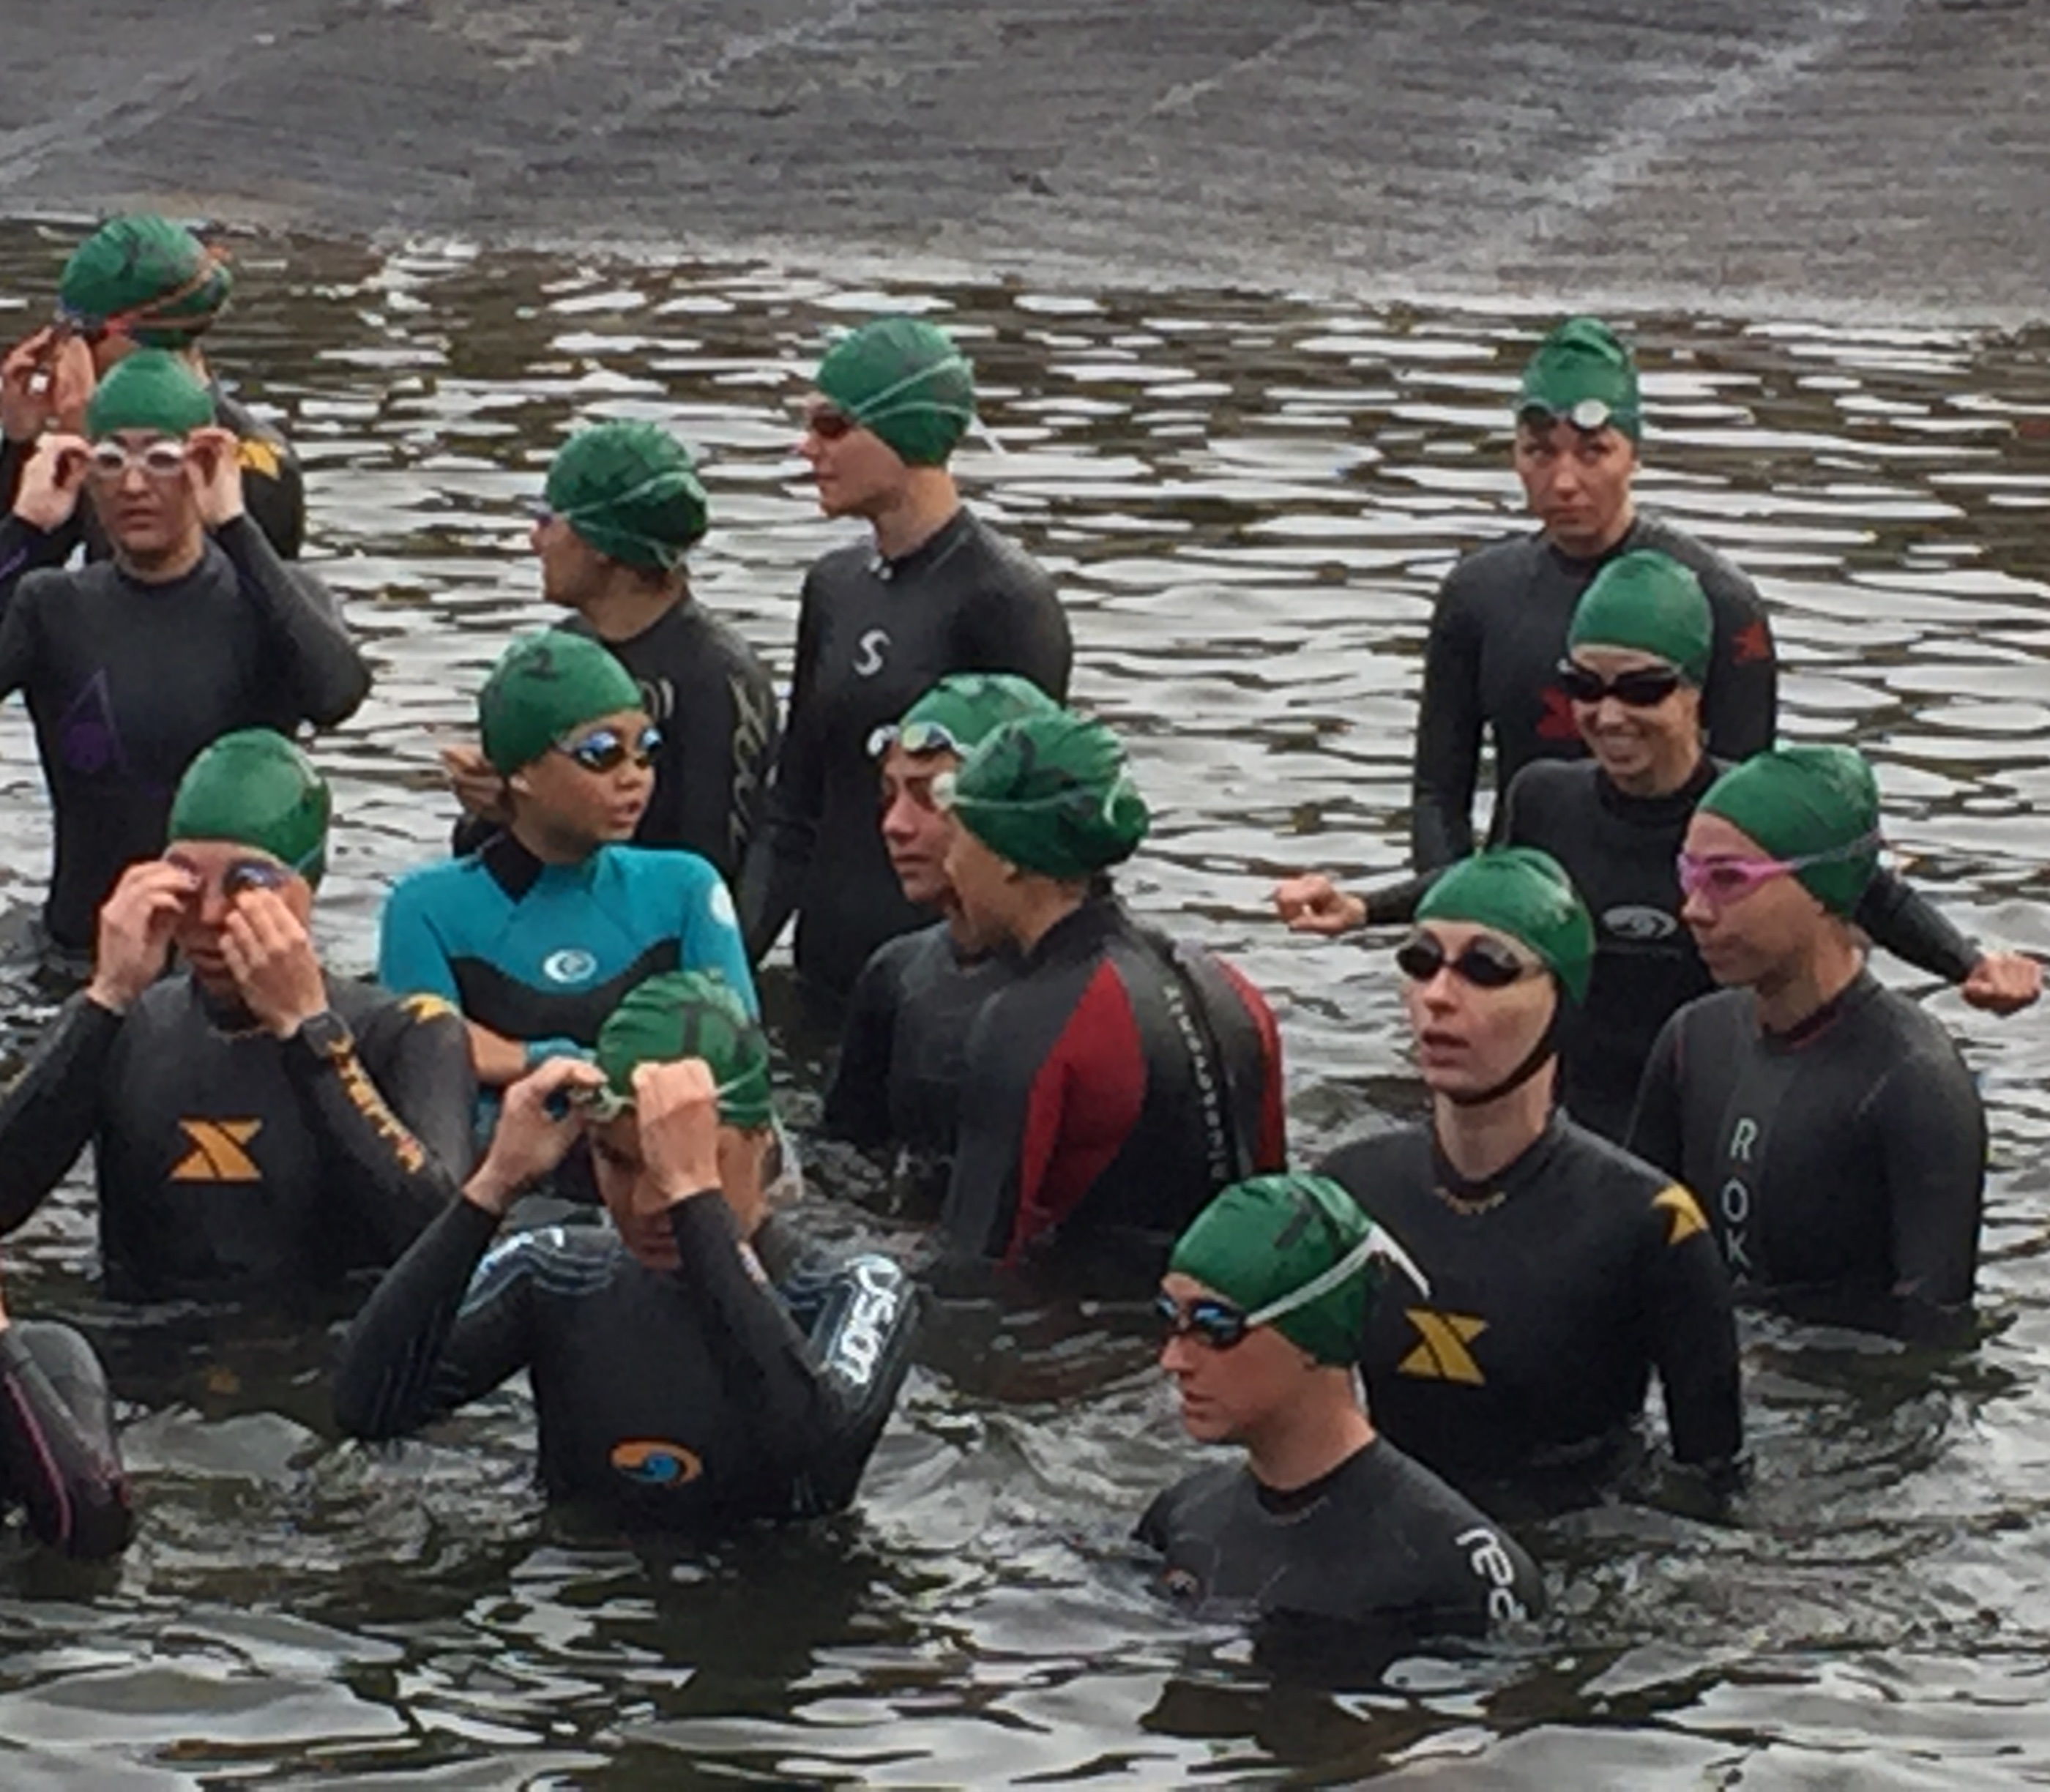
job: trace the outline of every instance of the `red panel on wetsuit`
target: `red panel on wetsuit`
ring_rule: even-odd
[[[1034,1079],[1027,1105],[1020,1162],[1019,1196],[1006,1260],[1014,1260],[1027,1243],[1061,1222],[1074,1210],[1112,1163],[1141,1117],[1147,1084],[1146,1063],[1135,1013],[1121,978],[1113,963],[1100,964]]]

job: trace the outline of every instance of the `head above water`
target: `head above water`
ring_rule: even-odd
[[[205,384],[177,356],[158,349],[142,349],[123,358],[96,386],[88,404],[86,420],[88,432],[95,439],[131,432],[181,438],[214,423],[214,401]]]
[[[822,360],[813,382],[816,390],[846,419],[881,439],[906,466],[943,466],[974,419],[976,400],[972,366],[945,332],[924,320],[900,316],[879,318],[851,332],[835,343]]]
[[[1518,423],[1568,422],[1586,431],[1611,426],[1635,442],[1642,438],[1642,403],[1636,366],[1631,349],[1605,323],[1591,317],[1569,317],[1549,333],[1524,364],[1515,409]]]
[[[595,551],[633,567],[667,573],[682,565],[686,551],[705,535],[709,522],[709,504],[689,449],[668,432],[649,423],[623,421],[602,423],[579,431],[559,450],[549,469],[545,490],[546,505]]]
[[[1565,870],[1549,854],[1530,847],[1497,847],[1475,855],[1450,868],[1432,887],[1416,910],[1418,924],[1437,921],[1465,922],[1518,942],[1550,972],[1566,998],[1576,1003],[1584,1001],[1591,978],[1595,945],[1592,920]]]
[[[1695,575],[1676,560],[1654,550],[1637,550],[1618,556],[1604,566],[1578,601],[1569,629],[1569,651],[1588,648],[1634,650],[1662,660],[1697,690],[1705,680],[1712,660],[1713,635],[1711,608]]]
[[[60,321],[91,337],[110,333],[146,347],[180,350],[188,348],[212,325],[227,302],[233,281],[225,263],[189,231],[159,216],[142,214],[111,219],[82,243],[67,263],[60,281],[58,305]]]
[[[226,842],[259,851],[316,887],[324,874],[332,801],[329,786],[302,750],[282,735],[266,729],[249,729],[221,736],[195,758],[181,778],[173,797],[166,832],[170,843]]]
[[[552,628],[518,637],[501,654],[478,697],[478,716],[483,753],[493,768],[507,777],[539,759],[583,724],[642,709],[642,695],[631,676],[606,646],[581,634]]]
[[[1344,1186],[1322,1176],[1290,1172],[1258,1177],[1230,1186],[1215,1196],[1184,1231],[1171,1252],[1169,1271],[1204,1285],[1251,1317],[1272,1311],[1264,1320],[1322,1366],[1349,1365],[1358,1357],[1374,1293],[1385,1268],[1374,1253],[1383,1237]]]
[[[984,736],[956,773],[944,799],[963,828],[1001,859],[1025,872],[1067,882],[1083,881],[1128,859],[1148,833],[1151,813],[1130,776],[1123,747],[1105,725],[1058,707],[1052,711],[1003,723]]]
[[[1880,800],[1876,779],[1863,755],[1844,746],[1784,746],[1757,755],[1725,772],[1700,800],[1696,815],[1721,817],[1775,860],[1820,859],[1794,871],[1795,879],[1830,914],[1845,918],[1853,914],[1877,870],[1880,845]]]

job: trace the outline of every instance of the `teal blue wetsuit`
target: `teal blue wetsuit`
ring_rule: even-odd
[[[757,1005],[744,947],[727,888],[709,863],[689,852],[607,844],[574,866],[543,864],[509,834],[496,836],[475,855],[432,865],[408,875],[394,886],[382,917],[379,979],[399,993],[431,992],[454,1003],[467,1019],[526,1045],[530,1064],[552,1054],[587,1051],[610,1011],[629,989],[651,976],[679,968],[719,972],[754,1012]]]

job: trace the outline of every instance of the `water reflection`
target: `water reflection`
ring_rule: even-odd
[[[1748,1350],[1760,1475],[1741,1526],[1717,1530],[1642,1507],[1585,1513],[1535,1533],[1560,1608],[1549,1632],[1483,1656],[1405,1662],[1368,1693],[1273,1685],[1236,1634],[1194,1630],[1153,1603],[1126,1559],[1126,1525],[1187,1459],[1138,1342],[1112,1318],[1080,1338],[965,1300],[949,1306],[871,1472],[861,1512],[808,1536],[746,1539],[707,1560],[639,1552],[538,1512],[526,1482],[531,1406],[509,1389],[396,1455],[329,1442],[322,1396],[329,1338],[245,1325],[236,1339],[107,1310],[91,1291],[89,1212],[75,1186],[6,1249],[10,1298],[86,1326],[113,1363],[146,1516],[138,1549],[98,1577],[29,1558],[0,1563],[0,1779],[154,1786],[238,1778],[423,1785],[940,1784],[1390,1776],[1414,1785],[1694,1785],[1727,1778],[2001,1786],[2050,1769],[2041,1700],[2050,1616],[2050,1376],[2041,1143],[2050,1134],[2040,1020],[1997,1023],[1935,997],[1984,1080],[1994,1125],[1984,1346],[1959,1361],[1767,1327]],[[1058,294],[1000,286],[875,294],[759,266],[601,264],[450,245],[250,244],[217,358],[283,421],[308,466],[315,550],[371,651],[377,690],[324,751],[341,816],[321,925],[340,966],[367,968],[385,882],[446,838],[433,760],[509,628],[542,619],[520,505],[572,423],[645,415],[677,426],[704,450],[716,524],[694,563],[696,589],[785,668],[801,569],[835,539],[796,474],[788,405],[827,328],[884,302],[943,317],[978,361],[991,434],[962,463],[970,490],[1063,581],[1080,645],[1077,695],[1128,732],[1162,826],[1128,880],[1134,900],[1237,956],[1284,1015],[1294,1123],[1304,1153],[1410,1105],[1393,986],[1377,953],[1286,937],[1263,919],[1271,878],[1310,863],[1365,877],[1400,866],[1413,688],[1432,589],[1457,551],[1514,519],[1501,416],[1533,320],[1480,311],[1344,310],[1242,294]],[[2041,338],[1651,317],[1638,325],[1654,414],[1643,493],[1755,571],[1776,611],[1791,732],[1868,745],[1914,874],[1970,926],[2041,950],[2050,611],[2050,374]],[[0,718],[0,936],[17,940],[42,882],[48,820],[25,725]],[[64,245],[24,227],[0,232],[0,293],[46,294]],[[53,999],[17,956],[0,967],[10,1046],[32,1041]],[[816,1081],[816,1042],[800,1042],[785,1076]],[[841,1233],[883,1224],[840,1209],[820,1222]]]

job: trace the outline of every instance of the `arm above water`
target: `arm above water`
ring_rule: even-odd
[[[1455,567],[1440,590],[1427,637],[1413,765],[1412,862],[1420,873],[1436,870],[1470,855],[1475,846],[1471,816],[1484,726],[1481,695],[1479,626],[1461,583],[1461,568]]]
[[[347,630],[334,596],[316,577],[283,559],[257,524],[245,513],[219,526],[213,536],[234,566],[242,591],[269,635],[286,678],[280,708],[319,727],[333,727],[353,714],[370,690],[371,673]]]
[[[0,1101],[0,1233],[10,1232],[25,1221],[72,1165],[100,1122],[103,1093],[125,1018],[80,994],[62,1009],[24,1073]]]
[[[31,1528],[42,1542],[76,1558],[95,1560],[113,1556],[126,1546],[134,1529],[129,1490],[115,1448],[103,1375],[86,1340],[66,1326],[45,1323],[10,1323],[0,1314],[0,1480],[26,1508]]]

